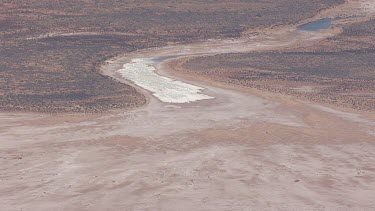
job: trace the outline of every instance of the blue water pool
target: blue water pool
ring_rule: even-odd
[[[299,30],[310,31],[316,31],[324,29],[327,29],[331,27],[333,19],[331,18],[325,18],[316,21],[305,24],[298,27]]]

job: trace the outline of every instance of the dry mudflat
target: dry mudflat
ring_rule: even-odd
[[[0,200],[3,208],[7,210],[33,209],[42,210],[120,210],[246,210],[250,208],[268,210],[282,209],[286,210],[303,208],[313,210],[374,209],[373,200],[375,171],[373,167],[374,133],[375,117],[370,114],[351,111],[341,111],[315,104],[297,101],[281,95],[239,89],[229,89],[223,85],[219,88],[208,83],[198,83],[183,79],[206,89],[205,93],[216,99],[188,104],[173,105],[161,102],[150,95],[148,105],[132,111],[115,111],[102,114],[81,115],[73,114],[48,115],[21,113],[2,113],[1,118],[1,193]]]
[[[94,114],[53,114],[4,112],[0,114],[0,208],[6,210],[233,210],[374,210],[375,180],[374,157],[375,143],[375,113],[349,108],[340,108],[302,100],[283,94],[230,84],[182,71],[179,63],[193,56],[208,56],[223,53],[242,53],[250,50],[261,51],[309,46],[339,34],[341,30],[337,29],[315,32],[297,32],[294,26],[271,29],[266,36],[254,36],[253,32],[238,40],[218,40],[142,50],[112,58],[101,65],[101,75],[120,84],[127,84],[143,95],[147,105],[126,111],[120,109]],[[172,55],[179,57],[161,60],[154,65],[157,73],[165,77],[204,88],[202,93],[213,98],[189,103],[169,103],[160,101],[149,92],[133,85],[130,79],[122,78],[118,70],[135,58],[168,57]],[[357,1],[351,1],[340,7],[322,12],[319,14],[339,14],[346,10],[355,11],[362,6]]]
[[[130,112],[118,111],[98,115],[77,115],[1,114],[1,149],[1,189],[0,202],[3,210],[33,209],[42,210],[181,210],[246,210],[250,209],[275,210],[305,209],[310,210],[374,209],[373,196],[375,190],[374,149],[374,116],[340,111],[318,105],[292,100],[283,96],[257,92],[249,93],[207,86],[207,95],[216,96],[215,100],[177,106],[163,103],[151,97],[148,106]]]

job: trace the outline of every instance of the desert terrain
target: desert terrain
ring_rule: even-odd
[[[2,59],[0,131],[0,210],[374,210],[375,180],[375,137],[373,45],[373,21],[375,17],[375,3],[369,0],[327,1],[207,1],[174,1],[165,5],[155,1],[85,1],[81,4],[75,1],[57,2],[44,0],[21,6],[23,1],[3,1],[2,25]],[[328,27],[318,30],[301,30],[299,26],[321,20],[327,18],[336,19]],[[73,24],[67,24],[72,17],[76,18]]]
[[[250,87],[290,95],[301,99],[334,105],[340,107],[374,112],[375,106],[374,88],[375,83],[374,60],[375,41],[374,37],[375,31],[375,19],[360,21],[356,18],[343,18],[345,15],[337,15],[341,18],[332,24],[340,29],[340,33],[328,35],[327,39],[321,40],[312,44],[302,43],[297,46],[263,52],[254,52],[223,54],[204,57],[191,58],[179,61],[175,70],[203,77],[207,76],[213,80],[245,87]],[[331,18],[330,14],[323,17]]]
[[[0,111],[37,111],[47,113],[72,112],[97,112],[119,108],[133,108],[145,104],[145,98],[132,87],[115,81],[100,74],[98,68],[102,62],[117,55],[142,49],[216,38],[240,37],[240,33],[250,28],[254,29],[296,23],[312,16],[320,10],[342,3],[344,0],[280,0],[276,2],[262,1],[230,1],[226,0],[212,1],[199,0],[189,1],[171,1],[167,3],[155,0],[144,0],[140,1],[126,0],[79,1],[73,0],[60,1],[52,0],[35,0],[31,1],[15,0],[0,0],[0,40],[1,44],[0,53]]]

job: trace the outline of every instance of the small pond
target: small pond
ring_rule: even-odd
[[[298,27],[299,30],[308,31],[316,31],[324,29],[329,29],[331,27],[333,19],[331,18],[326,18],[305,24],[302,25]]]

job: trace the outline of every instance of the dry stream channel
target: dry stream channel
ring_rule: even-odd
[[[5,210],[35,209],[88,210],[218,210],[245,210],[250,207],[257,209],[298,209],[302,206],[308,209],[375,209],[372,197],[375,193],[375,171],[373,167],[375,146],[375,123],[373,114],[337,110],[326,106],[299,101],[280,95],[220,85],[174,73],[171,64],[174,60],[187,57],[254,51],[262,51],[312,44],[340,33],[340,28],[335,25],[335,18],[354,17],[349,21],[360,21],[375,15],[375,4],[371,1],[349,1],[341,6],[324,11],[305,23],[322,20],[306,30],[300,30],[295,26],[282,27],[266,31],[256,36],[247,36],[234,40],[212,40],[199,43],[143,50],[111,59],[102,68],[102,72],[122,82],[132,84],[147,97],[148,103],[144,106],[130,111],[118,110],[100,114],[65,114],[51,115],[31,113],[0,113],[0,165],[0,202]],[[327,20],[332,20],[332,27],[327,27]],[[316,26],[323,22],[322,28]]]

